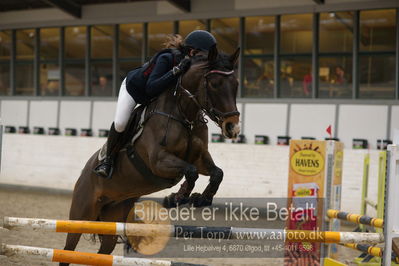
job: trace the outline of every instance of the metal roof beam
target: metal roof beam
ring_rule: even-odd
[[[41,1],[60,9],[76,18],[81,18],[82,10],[81,6],[70,0],[41,0]]]
[[[191,12],[191,0],[168,0],[168,2],[170,2],[172,4],[185,12]]]

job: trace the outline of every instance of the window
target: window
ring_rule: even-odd
[[[313,14],[296,14],[294,15],[285,15],[281,16],[281,53],[312,53],[312,22]]]
[[[76,62],[74,63],[65,63],[64,69],[65,83],[65,95],[68,96],[84,96],[85,94],[85,66],[84,62],[82,63]]]
[[[0,95],[9,95],[10,93],[10,67],[9,63],[0,63]]]
[[[90,90],[91,92],[90,96],[112,96],[113,77],[112,64],[113,50],[113,46],[114,26],[108,25],[102,26],[92,26],[91,29],[91,82],[91,86]]]
[[[360,11],[360,51],[394,51],[396,42],[395,40],[396,24],[396,13],[395,9],[391,9],[387,10],[382,10]]]
[[[10,60],[11,51],[12,45],[11,31],[0,31],[0,60],[4,60],[6,61]]]
[[[33,95],[33,85],[34,81],[33,70],[33,63],[29,63],[19,62],[16,65],[15,70],[16,74],[16,95]]]
[[[16,30],[16,64],[15,68],[16,90],[16,95],[34,95],[34,81],[33,64],[35,45],[35,29],[24,29],[22,30]]]
[[[152,23],[148,23],[148,46],[147,57],[149,57],[153,55],[162,49],[163,49],[163,44],[166,40],[167,35],[175,33],[174,32],[173,22],[153,22]]]
[[[239,38],[239,18],[225,18],[223,19],[211,19],[211,32],[215,37],[218,43],[218,49],[224,52],[230,54],[237,50]]]
[[[319,85],[318,98],[352,98],[352,68],[353,34],[354,12],[333,12],[329,13],[321,13],[319,23]]]
[[[354,12],[332,12],[330,13],[320,13],[319,30],[319,51],[323,53],[332,52],[347,52],[351,53],[353,48],[353,22]]]
[[[269,98],[274,97],[274,58],[273,60],[274,49],[275,17],[269,17],[264,16],[260,17],[251,17],[245,18],[244,48],[243,68],[242,97],[265,97]]]
[[[44,28],[40,30],[40,74],[39,78],[40,82],[40,95],[45,96],[58,96],[60,88],[60,72],[58,63],[59,55],[60,32],[60,28]]]
[[[33,29],[28,29],[24,30],[17,30],[16,33],[16,57],[18,61],[18,59],[25,60],[33,60],[34,56],[35,40],[35,30]]]
[[[109,25],[103,26],[96,25],[91,27],[91,58],[112,58],[113,52],[113,41],[114,27],[112,26],[107,26]]]
[[[389,99],[393,99],[395,96],[395,55],[361,55],[360,58],[359,68],[360,80],[360,98],[364,98],[373,99],[378,98]]]
[[[9,95],[11,91],[10,88],[10,66],[11,50],[12,44],[11,31],[0,31],[0,95]]]
[[[66,27],[65,30],[65,50],[64,55],[65,59],[84,59],[85,57],[86,45],[86,27],[80,26],[74,26],[72,27]]]
[[[281,62],[280,75],[280,90],[279,97],[300,98],[310,98],[312,93],[311,58],[310,56],[295,56],[291,57],[284,57]]]
[[[180,21],[179,24],[179,34],[184,38],[191,32],[195,30],[206,30],[206,24],[207,24],[206,20],[188,20],[186,21]]]
[[[58,28],[43,28],[45,29],[40,29],[40,59],[42,60],[46,60],[53,59],[58,60],[59,54],[60,31],[60,29]]]
[[[102,62],[92,62],[91,67],[91,83],[92,81],[91,88],[92,92],[91,93],[92,96],[112,96],[112,83],[113,79],[112,74],[112,62],[104,62],[100,61]]]
[[[85,96],[85,62],[87,37],[87,28],[83,26],[74,26],[65,28],[64,59],[64,75],[65,89],[64,94],[67,96]]]
[[[119,31],[119,60],[118,62],[119,72],[117,77],[113,77],[117,79],[117,84],[116,93],[118,96],[121,82],[124,80],[128,72],[141,65],[142,65],[143,47],[143,24],[123,24],[119,26],[120,33]]]
[[[41,95],[46,96],[57,96],[59,95],[60,83],[60,72],[59,67],[57,62],[56,64],[50,63],[43,63],[41,64],[40,65],[40,85]]]
[[[273,58],[252,57],[244,58],[243,64],[244,70],[243,90],[242,97],[263,97],[272,98],[274,95],[274,63]]]
[[[121,24],[119,27],[119,57],[122,58],[133,58],[131,57],[141,58],[143,50],[143,24]]]
[[[395,97],[395,54],[396,40],[395,36],[396,28],[396,9],[387,9],[385,10],[360,11],[360,18],[359,71],[359,98],[369,98],[367,99],[382,98],[387,99]]]
[[[320,56],[319,59],[319,98],[352,98],[352,56]]]
[[[280,86],[279,97],[304,98],[308,98],[312,97],[312,60],[312,28],[313,14],[297,14],[295,15],[287,15],[281,16],[281,39],[280,48],[281,52],[280,61]]]
[[[275,23],[275,17],[271,16],[269,17],[251,17],[245,18],[245,32],[244,36],[245,44],[245,55],[271,54],[273,54],[274,50],[274,45]]]

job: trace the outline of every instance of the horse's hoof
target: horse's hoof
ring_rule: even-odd
[[[189,203],[189,198],[187,197],[182,198],[176,199],[177,205],[183,205]]]
[[[163,206],[166,208],[174,208],[178,206],[178,205],[182,205],[188,203],[189,203],[189,198],[178,198],[176,193],[173,193],[168,196],[165,197],[163,202]]]
[[[194,193],[190,195],[189,203],[195,207],[200,207],[211,206],[212,204],[212,199],[208,199],[203,196],[202,194],[198,193]]]
[[[172,208],[177,207],[176,196],[175,198],[176,193],[173,193],[169,195],[164,198],[163,203],[163,207],[168,208]]]

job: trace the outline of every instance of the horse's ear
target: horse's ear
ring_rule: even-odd
[[[238,60],[238,58],[240,54],[240,47],[238,47],[235,52],[231,55],[229,59],[232,64],[233,65],[235,66]]]
[[[217,59],[218,55],[218,51],[216,45],[215,45],[211,47],[208,53],[208,62],[213,62]]]

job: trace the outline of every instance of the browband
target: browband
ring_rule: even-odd
[[[220,74],[225,76],[232,75],[234,72],[234,70],[230,71],[226,72],[228,71],[214,70],[213,70],[209,71],[209,72],[205,74],[205,78],[206,77],[211,74]]]

